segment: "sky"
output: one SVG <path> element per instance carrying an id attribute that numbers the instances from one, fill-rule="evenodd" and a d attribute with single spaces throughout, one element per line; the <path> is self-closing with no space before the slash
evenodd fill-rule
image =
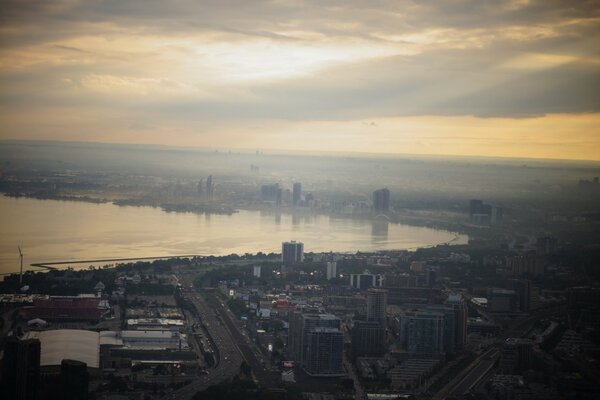
<path id="1" fill-rule="evenodd" d="M 600 1 L 514 0 L 363 1 L 347 0 L 250 1 L 134 0 L 4 0 L 0 9 L 0 139 L 57 140 L 155 144 L 232 149 L 244 149 L 521 157 L 600 160 Z"/>

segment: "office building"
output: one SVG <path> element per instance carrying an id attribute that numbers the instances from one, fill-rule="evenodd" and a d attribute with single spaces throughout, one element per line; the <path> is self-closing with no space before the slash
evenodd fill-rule
<path id="1" fill-rule="evenodd" d="M 343 334 L 338 328 L 317 327 L 307 332 L 307 353 L 303 364 L 305 370 L 309 375 L 316 376 L 335 376 L 344 375 L 343 362 Z"/>
<path id="2" fill-rule="evenodd" d="M 386 188 L 381 189 L 373 191 L 373 211 L 380 211 L 385 212 L 389 211 L 390 207 L 390 191 Z"/>
<path id="3" fill-rule="evenodd" d="M 89 374 L 88 376 L 87 365 L 83 362 L 77 361 L 75 360 L 63 359 L 61 365 L 62 400 L 87 400 L 88 396 Z"/>
<path id="4" fill-rule="evenodd" d="M 409 318 L 407 329 L 407 344 L 406 348 L 409 354 L 440 354 L 444 352 L 444 314 L 440 312 L 426 311 Z"/>
<path id="5" fill-rule="evenodd" d="M 286 242 L 282 243 L 282 262 L 285 264 L 296 263 L 304 261 L 304 245 L 300 242 L 292 241 L 290 242 Z"/>
<path id="6" fill-rule="evenodd" d="M 458 352 L 463 350 L 467 343 L 468 333 L 467 334 L 468 314 L 468 308 L 466 303 L 460 295 L 451 294 L 446 301 L 445 304 L 453 309 L 454 315 L 454 350 Z"/>
<path id="7" fill-rule="evenodd" d="M 40 375 L 40 362 L 41 348 L 40 341 L 35 339 L 30 339 L 20 340 L 13 336 L 7 339 L 4 348 L 4 355 L 2 365 L 2 384 L 1 389 L 2 397 L 7 399 L 24 400 L 35 400 L 39 398 Z"/>
<path id="8" fill-rule="evenodd" d="M 370 288 L 367 292 L 367 320 L 369 321 L 376 322 L 385 327 L 386 320 L 387 298 L 387 291 L 383 289 Z"/>
<path id="9" fill-rule="evenodd" d="M 207 200 L 212 201 L 214 197 L 214 185 L 212 175 L 209 175 L 206 182 L 206 192 Z"/>
<path id="10" fill-rule="evenodd" d="M 337 262 L 335 261 L 329 261 L 331 262 L 327 262 L 327 280 L 329 280 L 333 279 L 337 277 Z"/>
<path id="11" fill-rule="evenodd" d="M 522 312 L 526 312 L 530 311 L 531 307 L 531 295 L 532 297 L 531 281 L 524 279 L 512 279 L 508 281 L 508 286 L 516 293 L 518 300 L 517 310 Z"/>
<path id="12" fill-rule="evenodd" d="M 281 203 L 282 195 L 282 190 L 277 182 L 274 184 L 267 184 L 261 186 L 261 200 L 267 202 L 272 202 L 278 205 L 282 204 Z"/>
<path id="13" fill-rule="evenodd" d="M 427 312 L 435 312 L 443 314 L 443 353 L 452 354 L 457 353 L 457 343 L 456 334 L 457 324 L 455 311 L 453 307 L 449 305 L 429 305 L 426 309 Z"/>
<path id="14" fill-rule="evenodd" d="M 259 278 L 261 277 L 261 266 L 254 266 L 253 269 L 253 276 Z"/>
<path id="15" fill-rule="evenodd" d="M 385 345 L 385 327 L 374 321 L 355 321 L 352 331 L 352 338 L 351 342 L 352 348 L 352 354 L 355 356 L 359 356 L 378 357 L 384 354 L 386 350 Z"/>
<path id="16" fill-rule="evenodd" d="M 445 319 L 444 312 L 433 310 L 413 310 L 405 312 L 399 316 L 399 345 L 405 349 L 410 355 L 436 355 L 445 353 L 445 343 L 444 339 L 445 327 Z"/>
<path id="17" fill-rule="evenodd" d="M 325 351 L 332 351 L 338 348 L 333 345 L 327 350 L 326 341 L 336 342 L 338 338 L 331 338 L 321 339 L 318 337 L 311 337 L 311 332 L 318 328 L 327 328 L 339 331 L 340 327 L 340 319 L 331 314 L 326 314 L 304 313 L 301 311 L 293 311 L 289 316 L 288 351 L 290 358 L 295 361 L 304 368 L 311 368 L 311 373 L 316 374 L 321 369 L 331 368 L 332 372 L 336 368 L 324 367 L 319 367 L 319 365 L 326 365 L 315 361 L 316 354 L 310 354 L 310 348 L 314 351 Z M 309 359 L 312 360 L 313 365 L 308 367 Z M 322 357 L 333 357 L 333 359 L 338 356 L 324 355 Z M 308 345 L 312 339 L 312 348 Z"/>
<path id="18" fill-rule="evenodd" d="M 293 184 L 293 186 L 292 201 L 294 206 L 298 205 L 301 199 L 302 190 L 300 181 Z"/>
<path id="19" fill-rule="evenodd" d="M 350 286 L 357 289 L 365 290 L 371 287 L 382 287 L 384 280 L 383 275 L 365 273 L 363 274 L 351 274 L 350 279 Z"/>

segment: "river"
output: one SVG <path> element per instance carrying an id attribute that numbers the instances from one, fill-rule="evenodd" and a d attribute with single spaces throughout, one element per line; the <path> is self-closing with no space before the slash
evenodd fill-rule
<path id="1" fill-rule="evenodd" d="M 205 255 L 225 255 L 233 253 L 280 252 L 282 241 L 296 240 L 304 243 L 306 252 L 319 252 L 323 251 L 348 252 L 425 247 L 452 241 L 457 244 L 467 243 L 467 236 L 435 229 L 359 219 L 336 218 L 324 215 L 294 216 L 290 214 L 242 210 L 231 215 L 203 215 L 188 213 L 169 213 L 153 207 L 122 207 L 114 205 L 67 201 L 41 200 L 0 196 L 0 274 L 19 271 L 19 255 L 17 246 L 21 246 L 24 254 L 24 270 L 32 269 L 29 265 L 33 263 L 60 261 L 192 254 Z"/>

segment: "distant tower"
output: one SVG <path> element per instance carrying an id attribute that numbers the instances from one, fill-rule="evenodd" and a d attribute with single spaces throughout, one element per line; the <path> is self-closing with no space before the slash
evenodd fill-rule
<path id="1" fill-rule="evenodd" d="M 202 197 L 204 193 L 204 179 L 202 178 L 199 182 L 197 186 L 197 193 L 199 197 Z"/>
<path id="2" fill-rule="evenodd" d="M 2 366 L 2 382 L 1 389 L 2 397 L 7 399 L 30 400 L 35 400 L 39 398 L 40 371 L 40 364 L 41 348 L 40 341 L 36 339 L 20 340 L 13 336 L 8 338 L 4 348 L 4 356 Z"/>
<path id="3" fill-rule="evenodd" d="M 211 201 L 213 200 L 214 192 L 214 186 L 213 182 L 212 175 L 209 175 L 206 182 L 206 190 L 207 198 L 210 202 Z"/>
<path id="4" fill-rule="evenodd" d="M 373 192 L 373 207 L 374 211 L 389 211 L 390 207 L 390 191 L 386 187 L 382 189 L 378 189 Z"/>
<path id="5" fill-rule="evenodd" d="M 253 269 L 253 276 L 259 278 L 261 277 L 261 266 L 254 266 Z"/>
<path id="6" fill-rule="evenodd" d="M 329 280 L 333 279 L 337 277 L 337 265 L 336 261 L 329 261 L 331 262 L 327 262 L 327 280 Z"/>
<path id="7" fill-rule="evenodd" d="M 301 199 L 301 195 L 302 191 L 301 184 L 300 182 L 297 182 L 293 184 L 293 196 L 292 194 L 293 205 L 297 205 Z"/>
<path id="8" fill-rule="evenodd" d="M 292 241 L 290 242 L 286 242 L 282 243 L 282 262 L 285 264 L 302 262 L 304 259 L 304 245 L 300 242 Z"/>

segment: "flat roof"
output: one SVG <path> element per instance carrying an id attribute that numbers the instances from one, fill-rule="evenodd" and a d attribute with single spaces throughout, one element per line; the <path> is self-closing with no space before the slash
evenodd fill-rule
<path id="1" fill-rule="evenodd" d="M 54 366 L 61 365 L 62 359 L 70 359 L 80 361 L 86 363 L 89 368 L 99 368 L 99 333 L 87 330 L 67 329 L 59 329 L 36 332 L 29 332 L 25 335 L 24 339 L 39 339 L 41 344 L 41 353 L 40 366 Z"/>

